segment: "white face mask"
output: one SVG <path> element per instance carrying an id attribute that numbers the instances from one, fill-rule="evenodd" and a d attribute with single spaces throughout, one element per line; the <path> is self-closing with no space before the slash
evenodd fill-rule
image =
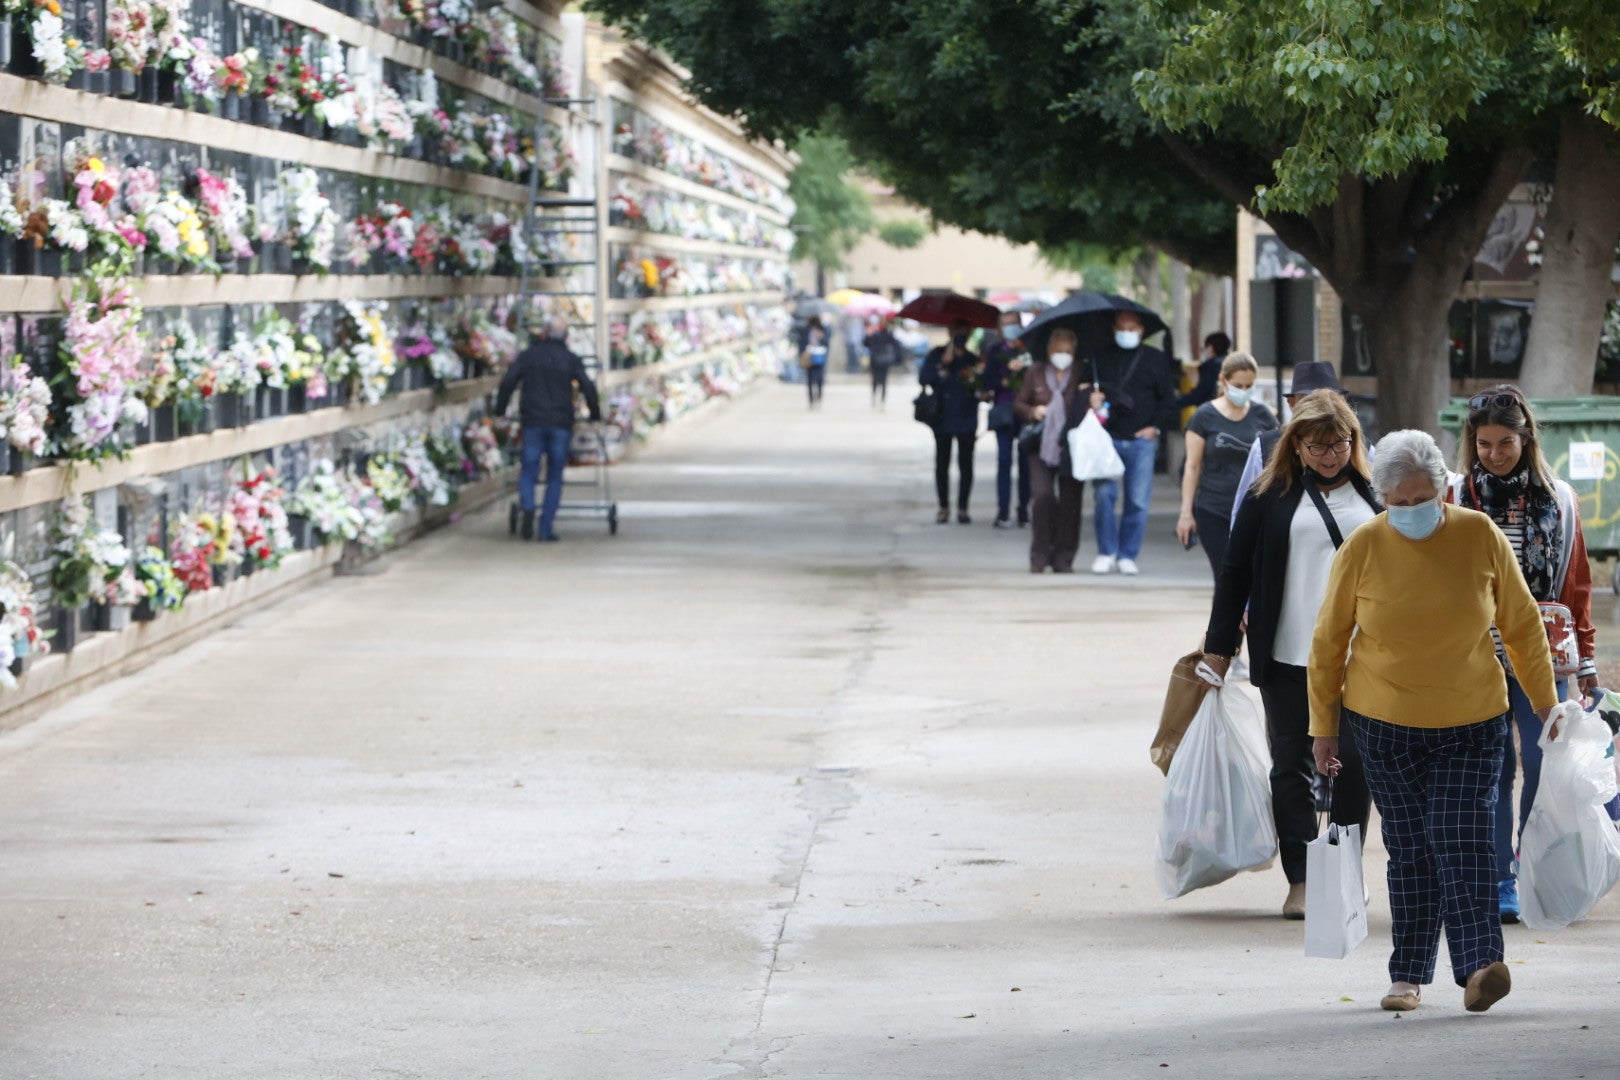
<path id="1" fill-rule="evenodd" d="M 1050 361 L 1055 368 L 1060 371 L 1067 371 L 1071 366 L 1074 360 L 1072 353 L 1062 352 L 1050 354 Z"/>
<path id="2" fill-rule="evenodd" d="M 1244 407 L 1250 402 L 1253 390 L 1249 389 L 1229 386 L 1225 391 L 1225 395 L 1231 404 L 1238 407 Z"/>
<path id="3" fill-rule="evenodd" d="M 1117 345 L 1122 349 L 1135 349 L 1141 344 L 1142 336 L 1139 331 L 1116 330 L 1114 336 Z"/>

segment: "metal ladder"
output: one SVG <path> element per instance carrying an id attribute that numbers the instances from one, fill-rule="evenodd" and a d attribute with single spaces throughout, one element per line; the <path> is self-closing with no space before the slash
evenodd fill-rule
<path id="1" fill-rule="evenodd" d="M 580 356 L 593 380 L 602 372 L 605 334 L 603 303 L 601 212 L 599 184 L 600 125 L 594 98 L 547 98 L 545 104 L 565 109 L 570 120 L 565 143 L 574 149 L 577 164 L 568 194 L 540 192 L 540 169 L 530 169 L 528 208 L 523 225 L 526 257 L 519 271 L 519 310 L 526 313 L 537 298 L 545 297 L 570 320 L 569 348 Z M 535 120 L 535 147 L 541 144 L 547 119 L 543 111 Z M 554 288 L 534 287 L 553 278 L 557 282 Z M 545 279 L 540 276 L 539 267 L 553 268 Z M 588 345 L 581 340 L 588 333 Z"/>

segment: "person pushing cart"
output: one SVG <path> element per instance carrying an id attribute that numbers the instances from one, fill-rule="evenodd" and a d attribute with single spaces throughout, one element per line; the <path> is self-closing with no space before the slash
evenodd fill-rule
<path id="1" fill-rule="evenodd" d="M 575 419 L 574 386 L 583 394 L 592 423 L 601 421 L 601 411 L 597 387 L 587 374 L 582 360 L 566 347 L 568 320 L 558 316 L 547 317 L 531 315 L 527 327 L 532 336 L 530 345 L 518 354 L 502 381 L 494 408 L 497 416 L 505 414 L 515 390 L 520 392 L 519 416 L 522 432 L 522 450 L 519 489 L 522 539 L 532 539 L 535 534 L 536 493 L 542 456 L 547 462 L 545 495 L 540 509 L 539 538 L 550 543 L 559 540 L 554 528 L 563 489 L 564 470 L 568 462 Z"/>

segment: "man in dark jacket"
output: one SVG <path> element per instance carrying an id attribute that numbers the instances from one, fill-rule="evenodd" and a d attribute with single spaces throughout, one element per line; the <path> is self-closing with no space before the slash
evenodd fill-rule
<path id="1" fill-rule="evenodd" d="M 1177 400 L 1178 409 L 1194 407 L 1213 400 L 1217 396 L 1221 366 L 1231 349 L 1231 339 L 1227 334 L 1217 331 L 1206 336 L 1203 345 L 1203 360 L 1198 366 L 1197 384 L 1193 390 L 1179 396 Z"/>
<path id="2" fill-rule="evenodd" d="M 522 434 L 522 456 L 519 482 L 522 539 L 531 539 L 535 532 L 535 495 L 542 455 L 547 459 L 546 489 L 540 519 L 540 539 L 550 542 L 558 540 L 553 527 L 561 499 L 564 469 L 568 459 L 575 416 L 574 389 L 576 385 L 585 398 L 591 421 L 600 421 L 601 414 L 597 388 L 586 372 L 582 360 L 565 346 L 568 321 L 557 316 L 543 321 L 531 321 L 531 345 L 518 354 L 501 382 L 495 408 L 496 416 L 505 414 L 515 389 L 522 391 L 519 412 Z"/>
<path id="3" fill-rule="evenodd" d="M 1144 324 L 1133 312 L 1119 312 L 1114 321 L 1114 341 L 1093 360 L 1108 411 L 1106 427 L 1126 468 L 1120 481 L 1099 481 L 1094 484 L 1096 533 L 1100 553 L 1092 564 L 1093 573 L 1106 574 L 1116 570 L 1129 576 L 1138 573 L 1137 561 L 1145 536 L 1157 445 L 1160 435 L 1175 422 L 1176 385 L 1171 361 L 1163 352 L 1142 344 Z M 1115 505 L 1123 488 L 1123 513 Z"/>

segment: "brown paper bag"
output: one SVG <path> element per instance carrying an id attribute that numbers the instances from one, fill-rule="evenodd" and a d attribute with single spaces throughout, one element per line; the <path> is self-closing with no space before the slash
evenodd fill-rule
<path id="1" fill-rule="evenodd" d="M 1177 748 L 1211 686 L 1197 675 L 1195 669 L 1204 656 L 1202 650 L 1181 657 L 1173 667 L 1158 729 L 1150 748 L 1150 759 L 1166 776 Z"/>

